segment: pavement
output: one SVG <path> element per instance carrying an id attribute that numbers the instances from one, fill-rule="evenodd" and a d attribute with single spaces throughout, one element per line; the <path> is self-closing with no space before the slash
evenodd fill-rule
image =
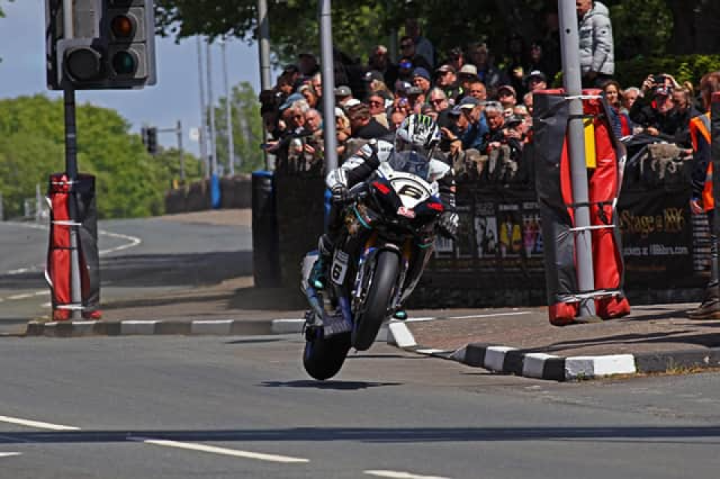
<path id="1" fill-rule="evenodd" d="M 561 327 L 549 325 L 547 308 L 523 308 L 410 311 L 410 320 L 392 321 L 384 326 L 378 338 L 409 351 L 451 360 L 501 373 L 553 380 L 576 380 L 610 376 L 655 373 L 685 373 L 720 367 L 720 321 L 700 321 L 687 319 L 684 312 L 695 304 L 636 305 L 629 316 L 614 320 Z M 222 335 L 281 334 L 302 333 L 304 300 L 299 290 L 254 288 L 252 277 L 237 277 L 212 286 L 158 293 L 149 292 L 141 297 L 112 301 L 102 305 L 103 320 L 58 323 L 37 321 L 29 323 L 25 334 L 69 337 L 89 335 L 209 334 Z M 175 221 L 220 224 L 241 221 L 249 223 L 249 215 L 228 215 L 221 212 L 203 212 L 169 218 Z"/>

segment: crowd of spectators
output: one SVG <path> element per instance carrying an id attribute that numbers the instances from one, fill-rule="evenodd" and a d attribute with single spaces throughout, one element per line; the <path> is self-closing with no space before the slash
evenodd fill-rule
<path id="1" fill-rule="evenodd" d="M 531 177 L 531 156 L 528 152 L 532 137 L 533 92 L 550 88 L 561 68 L 556 14 L 547 14 L 548 33 L 543 38 L 529 41 L 516 34 L 509 34 L 505 52 L 492 52 L 485 43 L 474 43 L 442 52 L 436 50 L 415 19 L 409 19 L 399 43 L 400 57 L 397 63 L 392 62 L 387 47 L 378 45 L 370 51 L 367 61 L 354 60 L 336 50 L 334 60 L 335 100 L 334 119 L 322 118 L 322 78 L 316 56 L 309 53 L 300 54 L 296 64 L 288 65 L 279 77 L 275 88 L 260 93 L 264 124 L 272 139 L 265 147 L 277 157 L 276 169 L 290 171 L 322 171 L 324 155 L 323 130 L 328 121 L 334 121 L 337 129 L 338 156 L 341 162 L 371 138 L 390 138 L 403 119 L 413 112 L 432 116 L 441 128 L 442 138 L 438 152 L 454 169 L 457 176 L 485 181 L 507 183 L 528 181 Z M 693 84 L 679 84 L 670 74 L 650 74 L 639 87 L 622 86 L 612 78 L 612 68 L 591 65 L 583 70 L 584 78 L 600 88 L 610 107 L 613 130 L 618 137 L 640 135 L 690 148 L 689 119 L 699 114 Z M 603 19 L 596 28 L 608 28 Z M 605 51 L 604 58 L 613 60 Z"/>

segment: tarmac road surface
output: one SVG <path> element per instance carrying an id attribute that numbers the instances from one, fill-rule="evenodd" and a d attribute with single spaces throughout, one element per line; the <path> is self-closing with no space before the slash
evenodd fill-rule
<path id="1" fill-rule="evenodd" d="M 415 479 L 440 478 L 523 478 L 580 477 L 590 479 L 716 477 L 720 461 L 716 452 L 720 439 L 719 376 L 711 374 L 565 383 L 493 375 L 452 362 L 418 356 L 383 345 L 350 357 L 337 379 L 323 383 L 308 379 L 300 365 L 301 337 L 296 335 L 263 337 L 146 337 L 61 339 L 0 337 L 0 476 L 11 478 L 336 478 L 390 477 Z"/>

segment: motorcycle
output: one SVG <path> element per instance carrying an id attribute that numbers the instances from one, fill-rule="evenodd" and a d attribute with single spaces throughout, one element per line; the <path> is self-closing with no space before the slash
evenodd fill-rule
<path id="1" fill-rule="evenodd" d="M 304 333 L 306 341 L 303 358 L 304 368 L 311 377 L 320 380 L 329 379 L 339 372 L 351 347 L 364 352 L 373 344 L 382 324 L 400 310 L 402 303 L 413 291 L 432 252 L 439 217 L 445 208 L 439 199 L 439 186 L 431 178 L 429 162 L 411 152 L 395 152 L 366 180 L 349 189 L 349 199 L 342 211 L 345 226 L 344 233 L 338 241 L 328 272 L 328 283 L 321 289 L 310 283 L 311 272 L 318 255 L 317 251 L 309 252 L 303 260 L 301 286 L 311 308 L 306 312 Z"/>

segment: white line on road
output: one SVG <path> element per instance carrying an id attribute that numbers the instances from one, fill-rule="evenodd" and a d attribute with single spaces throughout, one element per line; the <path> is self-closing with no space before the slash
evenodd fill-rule
<path id="1" fill-rule="evenodd" d="M 370 475 L 380 477 L 399 479 L 448 479 L 450 478 L 439 476 L 433 476 L 417 475 L 412 473 L 401 471 L 379 470 L 367 470 L 363 473 Z"/>
<path id="2" fill-rule="evenodd" d="M 0 422 L 2 422 L 31 427 L 42 429 L 46 429 L 53 430 L 62 431 L 81 430 L 78 427 L 61 425 L 43 422 L 28 420 L 24 419 L 5 416 L 0 416 Z"/>
<path id="3" fill-rule="evenodd" d="M 26 294 L 20 294 L 9 296 L 4 299 L 8 300 L 17 300 L 31 298 L 35 296 L 35 294 L 33 293 L 30 293 Z"/>
<path id="4" fill-rule="evenodd" d="M 460 319 L 481 318 L 485 318 L 505 316 L 509 316 L 526 315 L 533 313 L 529 311 L 521 311 L 519 312 L 499 313 L 479 315 L 459 316 L 448 317 L 447 319 Z"/>
<path id="5" fill-rule="evenodd" d="M 309 459 L 270 454 L 258 453 L 246 451 L 230 449 L 194 443 L 180 442 L 168 440 L 161 440 L 139 437 L 127 437 L 128 440 L 166 447 L 176 448 L 196 451 L 259 460 L 272 462 L 287 463 L 308 463 Z"/>
<path id="6" fill-rule="evenodd" d="M 10 457 L 17 456 L 21 455 L 23 453 L 17 452 L 0 452 L 0 458 L 6 457 Z"/>

